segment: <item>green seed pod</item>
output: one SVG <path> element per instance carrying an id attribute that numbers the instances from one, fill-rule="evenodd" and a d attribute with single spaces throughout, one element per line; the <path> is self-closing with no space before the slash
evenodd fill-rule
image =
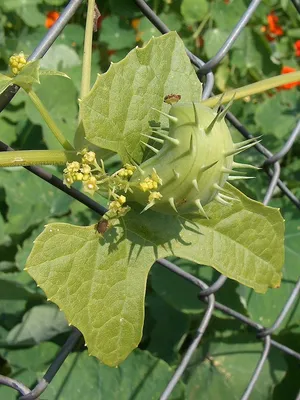
<path id="1" fill-rule="evenodd" d="M 229 175 L 234 172 L 233 168 L 253 167 L 233 162 L 234 155 L 250 147 L 256 143 L 256 139 L 251 139 L 238 144 L 233 143 L 230 132 L 224 120 L 228 107 L 223 112 L 218 112 L 199 103 L 177 103 L 172 106 L 168 115 L 164 114 L 169 118 L 170 124 L 168 131 L 158 129 L 153 132 L 157 135 L 151 137 L 154 141 L 163 142 L 160 151 L 146 143 L 144 144 L 157 154 L 140 165 L 131 178 L 130 182 L 141 182 L 155 171 L 162 181 L 161 186 L 157 189 L 162 196 L 158 201 L 149 202 L 149 193 L 135 189 L 130 199 L 156 211 L 168 214 L 185 214 L 197 211 L 205 215 L 203 207 L 214 199 L 225 205 L 230 199 L 223 188 L 227 180 L 232 180 L 238 177 Z"/>

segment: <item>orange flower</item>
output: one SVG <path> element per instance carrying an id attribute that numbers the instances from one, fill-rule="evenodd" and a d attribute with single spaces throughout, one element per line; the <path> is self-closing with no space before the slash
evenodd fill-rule
<path id="1" fill-rule="evenodd" d="M 110 49 L 108 49 L 107 52 L 108 56 L 114 55 L 116 52 L 116 50 Z"/>
<path id="2" fill-rule="evenodd" d="M 140 20 L 139 18 L 135 18 L 137 19 L 133 19 L 131 22 L 131 26 L 134 28 L 132 29 L 138 30 L 140 24 Z"/>
<path id="3" fill-rule="evenodd" d="M 294 87 L 299 86 L 300 86 L 300 81 L 296 82 L 294 82 L 282 85 L 277 88 L 279 90 L 288 90 Z M 296 69 L 288 66 L 283 66 L 281 72 L 281 74 L 285 74 L 293 72 L 296 72 Z"/>
<path id="4" fill-rule="evenodd" d="M 50 11 L 47 13 L 47 17 L 45 21 L 45 27 L 48 29 L 52 27 L 59 17 L 60 15 L 60 13 L 56 11 Z"/>
<path id="5" fill-rule="evenodd" d="M 267 15 L 268 26 L 262 26 L 261 31 L 265 33 L 267 40 L 271 42 L 275 40 L 277 36 L 282 36 L 284 33 L 282 27 L 278 24 L 279 18 L 273 12 Z"/>
<path id="6" fill-rule="evenodd" d="M 280 25 L 278 25 L 278 22 L 279 18 L 273 12 L 267 16 L 268 24 L 269 31 L 274 34 L 279 36 L 283 35 L 283 31 Z"/>
<path id="7" fill-rule="evenodd" d="M 203 47 L 204 43 L 204 41 L 202 37 L 203 36 L 199 36 L 197 37 L 195 43 L 196 41 L 196 47 L 199 48 Z"/>
<path id="8" fill-rule="evenodd" d="M 294 46 L 295 51 L 295 55 L 296 57 L 300 57 L 300 40 L 298 40 L 294 43 L 293 47 Z"/>

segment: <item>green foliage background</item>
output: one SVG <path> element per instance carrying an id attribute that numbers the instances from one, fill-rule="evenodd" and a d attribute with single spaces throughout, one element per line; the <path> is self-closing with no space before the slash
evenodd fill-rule
<path id="1" fill-rule="evenodd" d="M 32 387 L 43 374 L 70 333 L 70 329 L 62 313 L 52 304 L 47 302 L 44 294 L 23 269 L 34 240 L 47 222 L 67 222 L 79 225 L 88 225 L 97 222 L 98 216 L 21 168 L 2 168 L 0 175 L 0 373 L 11 376 Z M 47 399 L 115 398 L 122 399 L 158 399 L 185 351 L 203 316 L 205 306 L 197 298 L 198 289 L 156 264 L 151 271 L 147 286 L 145 327 L 141 344 L 117 370 L 102 365 L 85 351 L 82 342 L 69 357 L 45 393 Z M 259 359 L 263 345 L 255 339 L 255 332 L 237 321 L 216 311 L 201 344 L 171 399 L 239 399 L 245 388 Z M 265 0 L 258 8 L 247 27 L 228 54 L 216 70 L 216 92 L 240 86 L 280 73 L 282 66 L 298 67 L 293 44 L 300 38 L 299 19 L 290 2 Z M 200 0 L 154 0 L 149 2 L 169 28 L 178 32 L 188 48 L 204 60 L 212 58 L 249 4 L 246 0 L 216 1 Z M 38 91 L 49 111 L 65 134 L 71 140 L 76 126 L 77 106 L 80 85 L 85 13 L 83 5 L 44 58 L 41 65 L 46 68 L 62 70 L 73 79 L 65 80 L 58 77 L 46 78 Z M 277 190 L 271 204 L 282 209 L 286 222 L 286 257 L 283 282 L 280 288 L 261 295 L 233 281 L 228 281 L 215 296 L 217 300 L 266 326 L 271 325 L 284 305 L 299 276 L 300 266 L 299 255 L 300 223 L 298 211 Z M 93 81 L 98 72 L 105 72 L 111 62 L 119 61 L 135 46 L 160 34 L 138 10 L 131 0 L 107 0 L 98 5 L 103 15 L 99 32 L 95 35 L 93 58 Z M 276 91 L 234 103 L 232 110 L 252 134 L 263 134 L 263 144 L 275 153 L 287 140 L 299 115 L 299 91 L 295 88 L 290 90 Z M 0 5 L 0 71 L 5 72 L 10 54 L 21 51 L 29 54 L 46 33 L 45 23 L 47 11 L 61 11 L 66 4 L 65 0 L 3 0 Z M 49 130 L 41 121 L 29 99 L 20 92 L 0 116 L 0 139 L 18 149 L 58 148 Z M 252 395 L 252 399 L 294 399 L 298 390 L 296 360 L 273 349 Z M 275 339 L 300 352 L 300 306 L 297 302 L 274 335 Z M 282 178 L 299 198 L 300 182 L 299 140 L 282 163 Z M 268 182 L 266 174 L 258 172 L 255 182 L 241 184 L 239 188 L 253 198 L 262 201 Z M 210 284 L 219 275 L 210 268 L 175 259 L 180 267 Z M 285 33 L 269 43 L 261 27 L 267 26 L 267 15 L 274 10 Z M 242 155 L 242 161 L 261 166 L 264 159 L 254 149 Z M 16 393 L 11 389 L 0 386 L 0 399 L 17 399 Z M 110 169 L 116 168 L 118 161 L 110 161 Z M 237 140 L 242 138 L 233 128 L 232 133 Z M 59 175 L 62 171 L 53 167 L 49 169 Z"/>

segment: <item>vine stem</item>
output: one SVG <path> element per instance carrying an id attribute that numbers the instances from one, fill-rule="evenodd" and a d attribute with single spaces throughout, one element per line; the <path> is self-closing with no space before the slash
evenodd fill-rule
<path id="1" fill-rule="evenodd" d="M 67 161 L 73 161 L 76 157 L 76 151 L 50 150 L 24 150 L 20 151 L 12 151 L 0 152 L 0 167 L 30 166 L 37 165 L 65 165 Z"/>
<path id="2" fill-rule="evenodd" d="M 45 107 L 36 93 L 31 89 L 27 91 L 27 92 L 30 98 L 34 104 L 48 126 L 56 138 L 66 151 L 74 151 L 73 147 L 70 143 L 64 136 L 60 129 L 58 127 Z"/>
<path id="3" fill-rule="evenodd" d="M 91 72 L 92 50 L 93 33 L 94 25 L 94 16 L 95 0 L 88 0 L 88 8 L 87 13 L 85 33 L 84 46 L 83 58 L 82 71 L 82 76 L 80 97 L 81 99 L 88 94 L 90 90 Z M 79 113 L 79 123 L 81 119 L 80 112 Z"/>
<path id="4" fill-rule="evenodd" d="M 205 100 L 200 102 L 204 105 L 209 107 L 213 107 L 217 104 L 224 104 L 229 102 L 234 96 L 234 100 L 240 99 L 245 97 L 264 92 L 268 90 L 282 85 L 296 82 L 300 81 L 300 71 L 299 71 L 281 75 L 270 78 L 248 85 L 242 87 L 237 89 L 230 90 L 222 95 L 218 95 Z"/>

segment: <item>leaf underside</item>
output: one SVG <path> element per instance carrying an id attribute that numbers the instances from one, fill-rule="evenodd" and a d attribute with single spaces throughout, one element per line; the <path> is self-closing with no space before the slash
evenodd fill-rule
<path id="1" fill-rule="evenodd" d="M 158 114 L 152 107 L 161 110 L 167 111 L 169 107 L 163 101 L 165 96 L 172 93 L 180 94 L 183 102 L 195 101 L 199 102 L 201 98 L 202 87 L 188 58 L 182 41 L 175 32 L 171 32 L 158 38 L 152 38 L 144 48 L 133 49 L 120 63 L 112 64 L 105 74 L 99 75 L 90 93 L 80 102 L 81 114 L 87 140 L 97 146 L 117 152 L 120 156 L 123 162 L 129 162 L 133 158 L 138 163 L 142 160 L 144 150 L 141 144 L 141 140 L 145 141 L 145 137 L 140 134 L 149 134 L 149 124 L 151 120 L 159 121 L 165 126 L 169 126 L 166 118 Z"/>
<path id="2" fill-rule="evenodd" d="M 32 251 L 27 261 L 27 270 L 45 292 L 48 298 L 59 306 L 64 312 L 68 321 L 83 333 L 90 354 L 94 355 L 107 365 L 114 366 L 120 364 L 139 343 L 141 338 L 144 318 L 144 300 L 147 277 L 152 264 L 156 259 L 172 255 L 213 267 L 230 278 L 234 279 L 263 294 L 269 287 L 279 287 L 283 260 L 283 220 L 278 210 L 270 208 L 250 199 L 228 184 L 226 189 L 240 201 L 226 207 L 214 202 L 205 207 L 209 220 L 196 216 L 170 216 L 148 211 L 142 214 L 133 209 L 116 225 L 107 231 L 102 239 L 95 230 L 95 226 L 82 227 L 61 223 L 49 224 L 36 240 Z"/>

